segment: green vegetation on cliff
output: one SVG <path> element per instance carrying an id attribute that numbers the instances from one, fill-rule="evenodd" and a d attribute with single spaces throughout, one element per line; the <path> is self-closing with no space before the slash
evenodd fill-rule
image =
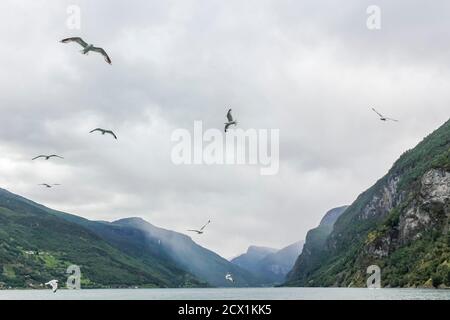
<path id="1" fill-rule="evenodd" d="M 401 287 L 426 286 L 450 286 L 450 258 L 448 221 L 450 214 L 450 120 L 428 136 L 413 149 L 406 152 L 397 160 L 389 172 L 373 186 L 359 196 L 356 200 L 335 223 L 333 231 L 327 238 L 323 246 L 323 250 L 319 250 L 311 257 L 303 257 L 304 262 L 296 264 L 288 280 L 287 285 L 311 286 L 365 286 L 366 269 L 369 265 L 376 264 L 382 268 L 382 286 Z"/>

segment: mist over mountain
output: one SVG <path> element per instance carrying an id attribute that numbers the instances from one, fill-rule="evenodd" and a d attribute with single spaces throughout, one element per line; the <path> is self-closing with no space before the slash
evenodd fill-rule
<path id="1" fill-rule="evenodd" d="M 272 248 L 254 246 L 250 246 L 247 251 L 247 252 L 231 260 L 232 263 L 237 265 L 242 268 L 249 271 L 260 279 L 264 285 L 272 285 L 284 282 L 286 275 L 292 268 L 296 259 L 302 251 L 303 241 L 299 241 L 279 250 Z"/>
<path id="2" fill-rule="evenodd" d="M 74 264 L 81 266 L 83 287 L 181 287 L 204 286 L 255 286 L 260 282 L 254 276 L 211 251 L 198 245 L 188 236 L 175 232 L 156 227 L 140 218 L 122 219 L 114 222 L 92 221 L 73 215 L 53 210 L 0 188 L 0 287 L 39 287 L 50 279 L 59 279 L 61 283 L 65 283 L 66 277 L 65 271 L 69 265 Z M 235 283 L 228 282 L 224 275 L 229 272 L 233 274 Z"/>
<path id="3" fill-rule="evenodd" d="M 131 232 L 141 232 L 141 236 L 145 239 L 144 243 L 148 243 L 148 250 L 165 256 L 183 269 L 214 286 L 254 286 L 258 285 L 260 281 L 250 273 L 234 265 L 214 252 L 203 247 L 195 243 L 189 236 L 172 231 L 156 227 L 140 218 L 129 218 L 116 221 L 108 225 L 113 229 L 133 230 Z M 227 273 L 231 273 L 235 282 L 232 283 L 224 278 Z M 127 245 L 127 240 L 122 244 Z M 99 231 L 103 236 L 105 233 Z M 113 242 L 118 239 L 112 239 Z M 143 251 L 139 250 L 138 254 Z"/>
<path id="4" fill-rule="evenodd" d="M 62 285 L 67 280 L 66 269 L 69 265 L 75 264 L 81 267 L 83 287 L 176 287 L 205 286 L 206 284 L 167 260 L 155 258 L 151 260 L 139 259 L 131 256 L 119 248 L 112 245 L 87 228 L 68 219 L 63 219 L 59 213 L 0 188 L 0 287 L 6 288 L 11 287 L 38 288 L 51 279 L 58 279 Z M 84 219 L 78 218 L 86 223 L 94 223 Z"/>
<path id="5" fill-rule="evenodd" d="M 232 263 L 248 270 L 251 270 L 257 267 L 259 261 L 268 255 L 277 251 L 277 249 L 273 248 L 264 247 L 256 246 L 249 246 L 246 252 L 230 260 Z"/>
<path id="6" fill-rule="evenodd" d="M 311 268 L 317 264 L 320 264 L 320 261 L 316 261 L 316 259 L 325 248 L 326 239 L 330 234 L 336 221 L 344 212 L 349 206 L 342 206 L 340 207 L 334 208 L 328 211 L 321 220 L 319 226 L 311 230 L 307 234 L 306 239 L 301 253 L 296 260 L 294 267 L 287 275 L 287 279 L 299 278 L 306 274 L 309 274 Z"/>

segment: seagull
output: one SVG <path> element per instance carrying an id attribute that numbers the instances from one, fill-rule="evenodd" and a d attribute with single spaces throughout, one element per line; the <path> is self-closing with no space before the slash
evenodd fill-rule
<path id="1" fill-rule="evenodd" d="M 237 121 L 235 120 L 233 120 L 233 118 L 231 114 L 232 109 L 229 109 L 227 115 L 227 119 L 229 121 L 225 123 L 225 132 L 227 132 L 228 128 L 232 125 L 237 125 Z"/>
<path id="2" fill-rule="evenodd" d="M 228 273 L 225 275 L 225 279 L 233 283 L 234 283 L 234 280 L 231 274 L 232 273 Z"/>
<path id="3" fill-rule="evenodd" d="M 52 280 L 44 284 L 47 286 L 51 286 L 52 288 L 53 293 L 57 293 L 56 292 L 58 289 L 58 280 Z"/>
<path id="4" fill-rule="evenodd" d="M 90 133 L 97 131 L 101 132 L 103 136 L 105 134 L 107 134 L 105 133 L 112 135 L 117 141 L 117 136 L 115 135 L 113 131 L 109 130 L 106 130 L 101 128 L 97 128 L 92 130 L 91 129 Z"/>
<path id="5" fill-rule="evenodd" d="M 384 116 L 376 110 L 373 107 L 372 109 L 373 111 L 379 115 L 381 121 L 386 121 L 390 120 L 393 121 L 398 122 L 398 120 L 391 118 L 386 117 Z"/>
<path id="6" fill-rule="evenodd" d="M 206 226 L 211 222 L 209 219 L 208 221 L 205 225 L 200 228 L 200 230 L 186 230 L 188 231 L 195 232 L 200 235 L 201 234 L 202 234 L 205 232 L 203 231 Z"/>
<path id="7" fill-rule="evenodd" d="M 37 156 L 31 160 L 35 160 L 39 158 L 45 158 L 45 160 L 49 160 L 51 158 L 56 157 L 61 159 L 65 159 L 63 157 L 56 155 L 41 155 Z"/>
<path id="8" fill-rule="evenodd" d="M 63 43 L 75 42 L 82 46 L 83 48 L 81 51 L 82 54 L 87 54 L 91 51 L 101 53 L 108 64 L 111 64 L 111 60 L 104 49 L 99 47 L 95 47 L 94 45 L 86 43 L 82 38 L 78 37 L 70 37 L 72 38 L 67 38 L 60 41 Z"/>
<path id="9" fill-rule="evenodd" d="M 38 185 L 43 186 L 44 186 L 48 188 L 52 188 L 54 186 L 58 186 L 61 184 L 52 184 L 52 185 L 45 183 L 43 183 Z"/>

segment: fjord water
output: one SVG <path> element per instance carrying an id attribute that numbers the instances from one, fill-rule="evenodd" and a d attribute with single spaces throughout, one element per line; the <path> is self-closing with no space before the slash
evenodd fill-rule
<path id="1" fill-rule="evenodd" d="M 189 289 L 93 289 L 71 290 L 58 290 L 55 294 L 50 290 L 0 290 L 0 300 L 123 300 L 237 300 L 450 300 L 450 290 L 424 289 L 378 289 L 356 288 L 215 288 L 201 289 L 191 288 Z"/>

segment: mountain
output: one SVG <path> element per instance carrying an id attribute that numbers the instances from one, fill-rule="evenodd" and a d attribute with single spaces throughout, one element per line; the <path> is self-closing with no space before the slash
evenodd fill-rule
<path id="1" fill-rule="evenodd" d="M 140 218 L 128 218 L 109 223 L 103 223 L 101 226 L 97 225 L 90 227 L 94 232 L 107 241 L 127 251 L 130 255 L 144 259 L 146 255 L 158 256 L 162 259 L 174 262 L 177 266 L 214 286 L 226 287 L 241 286 L 254 286 L 258 285 L 260 281 L 250 273 L 234 265 L 225 259 L 213 252 L 195 243 L 191 238 L 186 235 L 156 227 Z M 234 284 L 225 279 L 227 273 L 233 274 Z"/>
<path id="2" fill-rule="evenodd" d="M 340 207 L 334 208 L 328 211 L 324 216 L 320 222 L 318 227 L 319 229 L 323 229 L 331 232 L 336 221 L 349 206 L 345 205 Z"/>
<path id="3" fill-rule="evenodd" d="M 322 255 L 322 251 L 325 250 L 325 246 L 327 238 L 331 233 L 334 225 L 336 221 L 340 216 L 349 206 L 342 206 L 330 210 L 326 213 L 320 222 L 318 227 L 308 231 L 301 255 L 299 255 L 294 266 L 287 276 L 288 281 L 292 281 L 292 279 L 296 279 L 298 281 L 307 277 L 314 268 L 320 265 L 321 261 L 319 260 Z"/>
<path id="4" fill-rule="evenodd" d="M 299 241 L 268 255 L 260 262 L 262 272 L 274 282 L 278 284 L 284 282 L 285 278 L 288 273 L 293 267 L 296 260 L 301 253 L 304 245 L 304 241 Z"/>
<path id="5" fill-rule="evenodd" d="M 242 268 L 247 270 L 258 277 L 263 285 L 268 285 L 279 284 L 284 282 L 286 275 L 293 266 L 296 259 L 302 251 L 303 241 L 299 241 L 284 248 L 279 250 L 271 248 L 252 246 L 248 248 L 247 252 L 231 260 L 231 262 Z"/>
<path id="6" fill-rule="evenodd" d="M 123 219 L 114 222 L 92 221 L 70 214 L 53 210 L 0 188 L 0 287 L 37 287 L 51 279 L 58 279 L 62 285 L 67 280 L 66 269 L 71 263 L 81 266 L 83 287 L 174 287 L 211 286 L 254 286 L 260 282 L 254 276 L 211 251 L 198 245 L 188 236 L 156 227 L 140 218 Z M 225 280 L 225 275 L 232 272 L 235 284 Z"/>
<path id="7" fill-rule="evenodd" d="M 132 257 L 125 252 L 111 245 L 93 232 L 79 224 L 61 218 L 58 213 L 33 202 L 4 190 L 0 188 L 0 287 L 38 287 L 51 279 L 58 279 L 61 285 L 67 280 L 66 270 L 69 265 L 74 264 L 80 266 L 82 274 L 82 287 L 126 287 L 133 286 L 156 287 L 205 286 L 205 284 L 172 263 L 154 258 L 151 263 Z"/>
<path id="8" fill-rule="evenodd" d="M 381 269 L 382 287 L 450 287 L 450 237 L 448 224 L 450 215 L 450 119 L 445 124 L 428 136 L 414 148 L 404 153 L 394 164 L 387 174 L 366 191 L 361 194 L 355 201 L 336 221 L 332 232 L 325 240 L 324 249 L 313 253 L 308 257 L 304 251 L 299 259 L 303 262 L 296 265 L 288 278 L 287 285 L 306 286 L 365 286 L 367 276 L 365 271 L 369 265 L 378 265 Z"/>
<path id="9" fill-rule="evenodd" d="M 268 255 L 277 251 L 277 249 L 265 247 L 255 246 L 250 246 L 247 250 L 247 252 L 240 255 L 232 259 L 231 262 L 236 265 L 247 270 L 253 271 L 259 267 L 258 262 Z"/>

